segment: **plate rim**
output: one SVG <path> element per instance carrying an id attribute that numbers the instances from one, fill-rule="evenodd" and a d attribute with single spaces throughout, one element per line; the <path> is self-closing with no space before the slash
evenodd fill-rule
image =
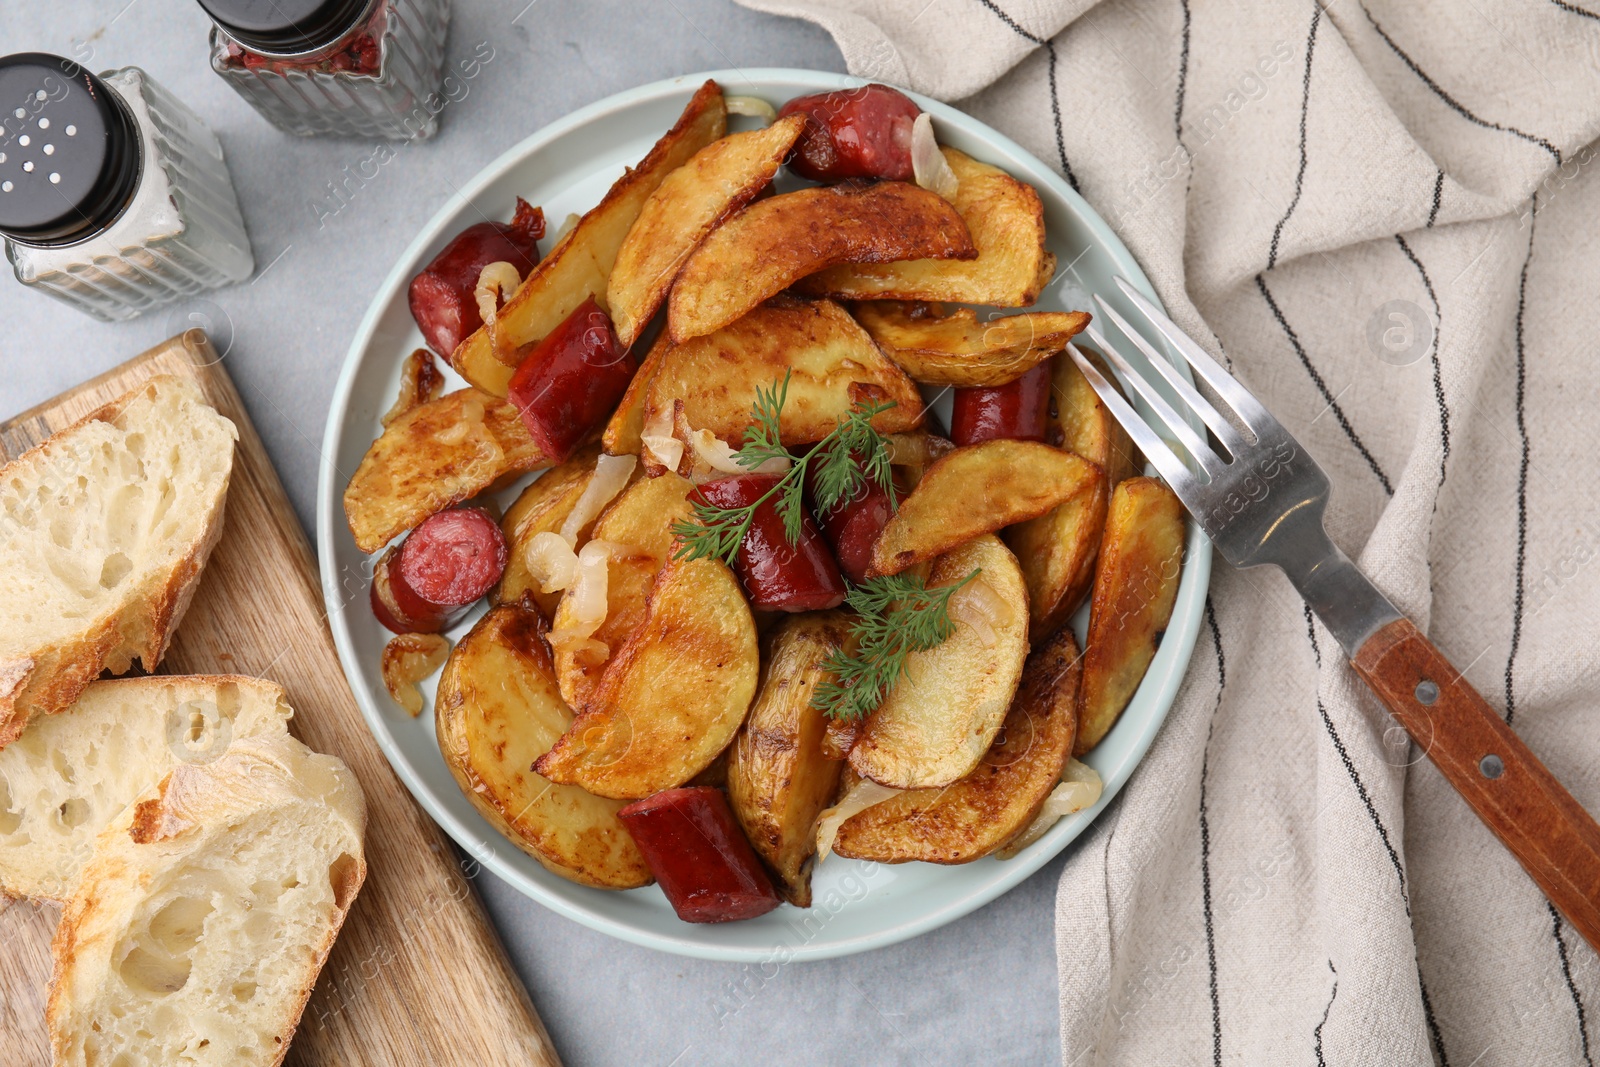
<path id="1" fill-rule="evenodd" d="M 465 824 L 433 797 L 433 791 L 399 745 L 373 695 L 353 680 L 349 663 L 357 661 L 337 575 L 335 538 L 344 530 L 341 483 L 334 459 L 363 357 L 390 302 L 405 291 L 411 265 L 477 195 L 550 142 L 601 118 L 712 80 L 726 87 L 782 81 L 808 83 L 815 92 L 857 87 L 871 80 L 852 75 L 796 68 L 762 67 L 707 71 L 658 80 L 611 95 L 577 109 L 535 131 L 496 157 L 446 199 L 400 254 L 375 291 L 349 345 L 330 400 L 318 468 L 316 545 L 326 614 L 345 677 L 369 729 L 391 767 L 423 811 L 471 857 L 527 897 L 562 916 L 625 942 L 669 953 L 722 962 L 765 963 L 780 954 L 785 961 L 832 958 L 880 948 L 919 936 L 964 916 L 1004 895 L 1061 853 L 1105 812 L 1142 762 L 1167 717 L 1192 658 L 1211 576 L 1211 546 L 1192 519 L 1187 519 L 1186 558 L 1173 621 L 1162 646 L 1178 648 L 1159 675 L 1154 662 L 1140 688 L 1155 682 L 1152 697 L 1159 709 L 1134 738 L 1125 758 L 1104 774 L 1105 791 L 1096 805 L 1060 822 L 1024 854 L 1006 862 L 998 876 L 938 907 L 870 934 L 767 948 L 707 943 L 689 935 L 698 928 L 688 923 L 678 937 L 640 928 L 574 904 L 532 882 L 503 860 L 479 828 Z M 936 119 L 989 141 L 998 149 L 1034 163 L 1044 184 L 1086 223 L 1096 242 L 1129 266 L 1128 280 L 1160 307 L 1160 301 L 1136 257 L 1092 206 L 1052 168 L 1011 138 L 956 108 L 908 90 L 902 90 Z"/>

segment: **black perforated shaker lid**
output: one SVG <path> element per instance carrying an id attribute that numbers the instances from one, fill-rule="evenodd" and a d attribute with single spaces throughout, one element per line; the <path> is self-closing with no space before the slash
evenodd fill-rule
<path id="1" fill-rule="evenodd" d="M 245 47 L 268 54 L 290 55 L 314 50 L 334 43 L 356 24 L 370 5 L 372 0 L 196 0 L 218 27 Z"/>
<path id="2" fill-rule="evenodd" d="M 0 233 L 27 243 L 50 244 L 80 240 L 109 225 L 136 191 L 139 175 L 139 132 L 125 104 L 111 88 L 72 61 L 44 53 L 18 53 L 0 58 Z"/>

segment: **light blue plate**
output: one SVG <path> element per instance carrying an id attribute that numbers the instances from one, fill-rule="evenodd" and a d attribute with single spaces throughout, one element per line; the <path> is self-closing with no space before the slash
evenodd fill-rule
<path id="1" fill-rule="evenodd" d="M 357 549 L 346 526 L 340 499 L 349 477 L 380 430 L 379 417 L 395 397 L 402 358 L 424 343 L 407 309 L 408 281 L 458 230 L 487 218 L 509 219 L 517 194 L 543 208 L 553 225 L 596 204 L 625 166 L 636 163 L 676 119 L 693 91 L 709 77 L 731 94 L 758 95 L 777 105 L 796 95 L 858 86 L 860 79 L 802 70 L 758 69 L 693 75 L 643 86 L 588 106 L 534 134 L 478 174 L 423 228 L 380 287 L 359 327 L 332 399 L 322 455 L 318 504 L 318 552 L 329 619 L 344 669 L 367 722 L 396 771 L 422 806 L 471 856 L 536 901 L 596 930 L 651 948 L 709 959 L 756 962 L 827 958 L 885 946 L 939 927 L 988 903 L 1032 874 L 1086 829 L 1125 784 L 1158 731 L 1185 671 L 1200 625 L 1211 562 L 1210 545 L 1192 524 L 1174 616 L 1146 678 L 1116 726 L 1087 759 L 1105 781 L 1105 793 L 1097 806 L 1064 820 L 1011 861 L 989 859 L 962 866 L 880 865 L 830 858 L 815 872 L 813 909 L 783 907 L 757 920 L 721 925 L 689 925 L 678 920 L 657 887 L 614 893 L 578 886 L 547 871 L 487 824 L 458 789 L 438 750 L 431 713 L 434 679 L 424 686 L 430 711 L 413 720 L 386 695 L 378 666 L 387 635 L 367 607 L 370 560 Z M 1050 246 L 1065 271 L 1043 294 L 1038 309 L 1085 309 L 1085 291 L 1123 303 L 1109 279 L 1118 273 L 1155 298 L 1139 266 L 1101 218 L 1053 171 L 1003 135 L 944 104 L 918 97 L 916 102 L 933 115 L 938 139 L 1035 186 L 1043 201 Z M 459 639 L 481 609 L 450 634 Z"/>

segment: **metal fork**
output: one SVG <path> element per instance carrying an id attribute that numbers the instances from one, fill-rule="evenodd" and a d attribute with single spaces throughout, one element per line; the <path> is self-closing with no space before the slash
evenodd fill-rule
<path id="1" fill-rule="evenodd" d="M 1257 399 L 1126 280 L 1115 279 L 1124 296 L 1214 392 L 1225 412 L 1207 400 L 1133 326 L 1097 295 L 1100 312 L 1147 358 L 1149 365 L 1210 430 L 1220 452 L 1092 324 L 1086 331 L 1189 457 L 1188 464 L 1137 413 L 1075 345 L 1067 349 L 1093 388 L 1185 505 L 1222 555 L 1235 567 L 1277 565 L 1345 650 L 1355 671 L 1587 942 L 1600 951 L 1600 827 L 1444 656 L 1330 540 L 1322 523 L 1330 492 L 1330 480 L 1299 443 Z"/>

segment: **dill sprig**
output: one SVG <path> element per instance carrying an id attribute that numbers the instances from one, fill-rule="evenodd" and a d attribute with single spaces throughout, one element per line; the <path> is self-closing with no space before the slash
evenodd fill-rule
<path id="1" fill-rule="evenodd" d="M 928 590 L 922 578 L 906 574 L 872 579 L 851 589 L 845 604 L 856 612 L 851 631 L 852 641 L 829 654 L 822 666 L 835 677 L 818 686 L 810 703 L 834 719 L 858 720 L 876 710 L 905 671 L 909 654 L 934 648 L 954 634 L 955 624 L 948 614 L 950 597 L 981 573 L 976 568 L 959 582 Z"/>
<path id="2" fill-rule="evenodd" d="M 750 471 L 775 458 L 793 462 L 768 492 L 747 506 L 726 509 L 696 498 L 693 503 L 694 520 L 676 522 L 671 529 L 678 541 L 673 557 L 683 559 L 717 558 L 731 565 L 759 507 L 772 499 L 790 544 L 798 544 L 805 519 L 804 491 L 809 464 L 818 462 L 815 491 L 818 507 L 825 513 L 860 494 L 868 477 L 883 487 L 895 504 L 888 440 L 870 425 L 873 418 L 895 406 L 893 402 L 870 401 L 856 406 L 837 420 L 835 428 L 801 457 L 794 458 L 781 441 L 780 416 L 786 401 L 792 371 L 766 389 L 757 388 L 752 408 L 752 424 L 745 432 L 743 445 L 735 454 L 735 461 Z"/>
<path id="3" fill-rule="evenodd" d="M 894 407 L 894 401 L 868 401 L 857 406 L 837 425 L 831 446 L 821 455 L 815 479 L 815 493 L 819 510 L 826 514 L 841 503 L 857 500 L 869 480 L 877 483 L 889 497 L 892 509 L 898 503 L 892 479 L 892 468 L 887 439 L 872 427 L 871 418 Z"/>

